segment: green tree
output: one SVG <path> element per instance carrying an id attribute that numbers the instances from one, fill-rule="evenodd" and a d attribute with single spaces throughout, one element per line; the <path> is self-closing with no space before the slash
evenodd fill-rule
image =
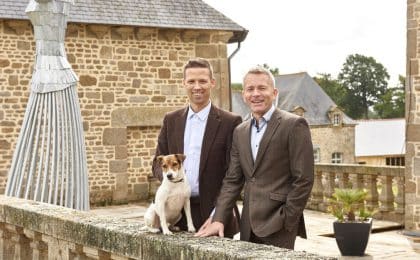
<path id="1" fill-rule="evenodd" d="M 349 55 L 346 60 L 341 71 L 338 76 L 338 80 L 347 91 L 346 100 L 345 102 L 350 105 L 347 109 L 347 113 L 352 115 L 354 119 L 363 118 L 369 118 L 369 108 L 373 105 L 386 93 L 387 87 L 387 82 L 389 78 L 389 74 L 383 65 L 377 62 L 373 57 L 369 57 L 358 54 Z"/>
<path id="2" fill-rule="evenodd" d="M 387 89 L 384 95 L 382 95 L 378 103 L 374 105 L 374 109 L 380 118 L 401 118 L 405 116 L 405 77 L 399 74 L 399 83 L 396 87 Z"/>
<path id="3" fill-rule="evenodd" d="M 332 78 L 331 74 L 323 73 L 322 73 L 317 76 L 313 78 L 318 84 L 335 103 L 340 107 L 345 108 L 345 103 L 344 103 L 346 96 L 346 90 L 336 79 Z"/>
<path id="4" fill-rule="evenodd" d="M 263 66 L 264 68 L 269 70 L 273 75 L 273 76 L 277 76 L 280 75 L 279 70 L 277 67 L 270 67 L 268 64 L 264 63 Z"/>

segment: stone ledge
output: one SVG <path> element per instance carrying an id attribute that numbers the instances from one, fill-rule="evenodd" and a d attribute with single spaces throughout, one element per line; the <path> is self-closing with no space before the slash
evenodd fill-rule
<path id="1" fill-rule="evenodd" d="M 47 204 L 0 195 L 0 221 L 12 225 L 51 236 L 57 239 L 102 250 L 116 255 L 138 259 L 335 259 L 328 257 L 323 257 L 312 254 L 234 240 L 215 238 L 195 238 L 189 233 L 179 233 L 173 236 L 164 236 L 160 234 L 152 234 L 140 231 L 141 223 L 112 217 L 100 216 L 90 212 L 84 212 Z"/>

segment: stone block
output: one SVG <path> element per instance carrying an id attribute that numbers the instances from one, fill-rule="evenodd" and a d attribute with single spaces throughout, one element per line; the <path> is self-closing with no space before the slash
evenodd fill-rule
<path id="1" fill-rule="evenodd" d="M 406 138 L 408 142 L 420 142 L 420 124 L 410 124 L 408 125 L 407 126 L 407 134 Z"/>
<path id="2" fill-rule="evenodd" d="M 169 60 L 174 61 L 178 60 L 178 52 L 174 51 L 169 51 Z"/>
<path id="3" fill-rule="evenodd" d="M 100 58 L 108 59 L 112 59 L 113 55 L 113 48 L 109 46 L 102 46 L 100 50 Z"/>
<path id="4" fill-rule="evenodd" d="M 161 67 L 158 71 L 159 78 L 162 79 L 167 79 L 171 78 L 171 73 L 170 69 L 162 68 Z"/>
<path id="5" fill-rule="evenodd" d="M 8 82 L 8 83 L 10 86 L 14 86 L 18 85 L 19 81 L 18 83 L 18 76 L 16 75 L 9 75 Z"/>
<path id="6" fill-rule="evenodd" d="M 132 103 L 146 103 L 149 99 L 149 97 L 147 96 L 133 96 L 129 97 L 129 102 Z"/>
<path id="7" fill-rule="evenodd" d="M 118 69 L 121 71 L 133 71 L 134 69 L 133 62 L 119 61 L 118 64 Z"/>
<path id="8" fill-rule="evenodd" d="M 420 158 L 414 158 L 414 164 L 413 171 L 413 175 L 417 177 L 420 177 Z"/>
<path id="9" fill-rule="evenodd" d="M 139 79 L 133 79 L 132 83 L 132 87 L 135 88 L 139 88 L 141 85 L 141 80 Z"/>
<path id="10" fill-rule="evenodd" d="M 31 45 L 30 42 L 24 41 L 17 41 L 17 48 L 20 50 L 29 50 L 31 49 Z"/>
<path id="11" fill-rule="evenodd" d="M 218 56 L 218 50 L 217 46 L 209 44 L 207 46 L 207 44 L 205 45 L 197 45 L 196 48 L 196 52 L 195 56 L 205 58 L 217 58 Z"/>
<path id="12" fill-rule="evenodd" d="M 105 103 L 113 103 L 114 101 L 114 93 L 112 92 L 102 92 L 102 102 Z"/>
<path id="13" fill-rule="evenodd" d="M 135 157 L 133 158 L 132 159 L 132 163 L 131 168 L 142 168 L 142 158 L 140 157 Z"/>
<path id="14" fill-rule="evenodd" d="M 140 49 L 138 48 L 129 48 L 129 54 L 135 56 L 141 55 L 140 54 Z"/>
<path id="15" fill-rule="evenodd" d="M 125 160 L 112 160 L 114 161 L 109 161 L 109 171 L 113 173 L 126 173 L 127 171 L 127 161 Z"/>
<path id="16" fill-rule="evenodd" d="M 127 146 L 125 145 L 121 146 L 115 146 L 115 159 L 127 159 L 128 154 L 127 150 Z"/>
<path id="17" fill-rule="evenodd" d="M 126 173 L 117 173 L 116 175 L 115 173 L 115 178 L 116 182 L 115 189 L 113 193 L 113 202 L 114 200 L 117 204 L 118 203 L 126 201 L 128 193 L 128 174 Z"/>
<path id="18" fill-rule="evenodd" d="M 97 84 L 97 80 L 96 78 L 89 75 L 82 75 L 79 77 L 79 81 L 82 86 L 95 86 Z"/>
<path id="19" fill-rule="evenodd" d="M 153 96 L 151 99 L 153 102 L 162 103 L 166 101 L 166 96 Z"/>
<path id="20" fill-rule="evenodd" d="M 89 99 L 100 99 L 101 95 L 101 93 L 97 92 L 86 92 L 86 97 Z"/>
<path id="21" fill-rule="evenodd" d="M 139 184 L 134 184 L 133 187 L 133 191 L 136 196 L 136 199 L 143 200 L 147 200 L 149 197 L 149 184 L 147 183 L 141 183 Z"/>
<path id="22" fill-rule="evenodd" d="M 105 128 L 103 133 L 102 140 L 104 145 L 126 145 L 127 143 L 127 132 L 126 128 Z"/>
<path id="23" fill-rule="evenodd" d="M 147 63 L 149 64 L 148 65 L 151 67 L 162 67 L 164 65 L 163 61 L 151 61 Z"/>
<path id="24" fill-rule="evenodd" d="M 127 108 L 118 108 L 111 112 L 111 125 L 114 127 L 140 126 L 161 126 L 163 118 L 166 113 L 174 110 L 180 107 L 129 107 Z M 115 129 L 121 129 L 120 127 Z"/>
<path id="25" fill-rule="evenodd" d="M 106 81 L 110 81 L 113 82 L 118 81 L 118 76 L 114 75 L 106 75 L 105 78 Z"/>
<path id="26" fill-rule="evenodd" d="M 10 61 L 6 59 L 0 59 L 0 68 L 2 68 L 6 67 L 10 65 Z"/>
<path id="27" fill-rule="evenodd" d="M 4 140 L 0 140 L 0 150 L 7 150 L 11 149 L 11 145 L 8 141 Z"/>

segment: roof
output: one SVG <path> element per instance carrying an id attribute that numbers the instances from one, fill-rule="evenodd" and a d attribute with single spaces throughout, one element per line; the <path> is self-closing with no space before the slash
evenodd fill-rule
<path id="1" fill-rule="evenodd" d="M 247 34 L 247 30 L 230 19 L 201 0 L 100 0 L 75 0 L 75 4 L 71 9 L 68 22 L 95 24 L 120 25 L 155 27 L 167 28 L 190 29 L 224 30 L 234 32 L 234 35 L 229 42 L 243 41 Z M 29 0 L 2 0 L 0 7 L 0 18 L 27 20 L 28 18 L 24 12 Z"/>
<path id="2" fill-rule="evenodd" d="M 275 77 L 275 83 L 278 93 L 277 107 L 283 110 L 291 112 L 298 106 L 302 107 L 305 111 L 304 116 L 310 125 L 332 125 L 328 115 L 331 108 L 337 105 L 332 100 L 308 73 L 304 72 L 300 73 L 279 75 Z M 234 92 L 232 95 L 232 111 L 241 115 L 244 119 L 248 115 L 249 111 L 243 101 L 238 92 Z M 343 124 L 355 124 L 356 122 L 346 115 L 344 113 L 343 118 Z"/>
<path id="3" fill-rule="evenodd" d="M 355 156 L 372 156 L 395 155 L 400 155 L 405 154 L 405 127 L 406 123 L 404 118 L 397 119 L 364 120 L 358 120 L 355 129 Z"/>

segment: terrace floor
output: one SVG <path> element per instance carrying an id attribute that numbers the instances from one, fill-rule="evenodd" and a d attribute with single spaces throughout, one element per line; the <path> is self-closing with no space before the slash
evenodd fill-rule
<path id="1" fill-rule="evenodd" d="M 373 220 L 373 231 L 370 236 L 365 256 L 361 257 L 341 257 L 334 238 L 324 235 L 331 235 L 333 232 L 332 224 L 335 218 L 326 213 L 309 210 L 305 210 L 305 219 L 308 235 L 308 239 L 302 239 L 298 237 L 295 244 L 295 250 L 308 252 L 326 256 L 338 257 L 341 259 L 402 259 L 406 260 L 413 259 L 420 259 L 420 254 L 414 251 L 406 237 L 402 234 L 402 230 L 398 229 L 399 224 L 394 222 Z M 142 203 L 137 203 L 133 204 L 92 208 L 91 211 L 99 215 L 104 215 L 123 218 L 132 221 L 142 221 L 143 216 L 148 204 Z M 389 231 L 377 231 L 389 228 L 394 230 Z"/>

